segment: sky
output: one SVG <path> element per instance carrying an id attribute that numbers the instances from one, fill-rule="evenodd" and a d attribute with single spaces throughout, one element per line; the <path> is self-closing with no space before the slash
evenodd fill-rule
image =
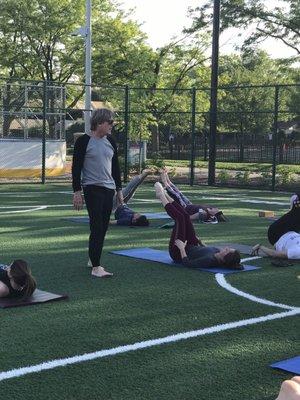
<path id="1" fill-rule="evenodd" d="M 135 11 L 131 14 L 131 18 L 142 24 L 141 28 L 148 36 L 148 43 L 155 49 L 168 43 L 173 35 L 179 35 L 183 27 L 187 27 L 191 25 L 191 19 L 187 18 L 188 7 L 196 7 L 203 4 L 205 0 L 120 0 L 122 8 L 127 11 L 135 7 Z M 295 52 L 291 51 L 287 46 L 281 45 L 278 40 L 270 39 L 264 43 L 261 47 L 269 53 L 271 57 L 278 57 L 283 58 L 295 55 Z M 220 36 L 220 53 L 227 54 L 234 52 L 234 44 L 239 40 L 240 44 L 242 39 L 238 39 L 237 34 L 239 33 L 237 29 L 230 29 Z M 276 0 L 265 0 L 265 2 L 273 5 Z"/>

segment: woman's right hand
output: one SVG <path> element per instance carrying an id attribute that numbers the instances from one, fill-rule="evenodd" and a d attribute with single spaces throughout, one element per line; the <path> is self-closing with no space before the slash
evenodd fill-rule
<path id="1" fill-rule="evenodd" d="M 84 204 L 83 196 L 81 192 L 82 191 L 76 191 L 78 192 L 74 192 L 73 197 L 73 203 L 75 210 L 79 211 L 80 210 L 83 208 L 83 202 Z"/>
<path id="2" fill-rule="evenodd" d="M 187 241 L 183 242 L 182 240 L 178 239 L 176 239 L 174 243 L 175 243 L 176 246 L 180 249 L 184 249 L 186 247 Z"/>

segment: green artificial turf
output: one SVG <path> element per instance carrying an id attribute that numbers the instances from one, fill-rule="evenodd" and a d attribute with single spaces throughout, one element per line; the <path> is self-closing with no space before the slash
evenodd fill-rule
<path id="1" fill-rule="evenodd" d="M 69 295 L 69 301 L 1 310 L 1 367 L 0 372 L 53 360 L 165 337 L 174 334 L 212 327 L 221 324 L 283 312 L 280 308 L 263 305 L 235 295 L 219 286 L 213 274 L 169 266 L 110 254 L 111 250 L 136 247 L 152 247 L 156 249 L 167 249 L 170 230 L 158 229 L 163 220 L 152 221 L 149 228 L 110 227 L 106 238 L 102 264 L 116 275 L 111 279 L 92 279 L 87 264 L 88 225 L 69 222 L 63 219 L 75 215 L 86 215 L 86 211 L 76 213 L 71 206 L 72 198 L 69 185 L 0 186 L 0 223 L 1 263 L 7 263 L 16 258 L 23 258 L 29 261 L 40 289 Z M 293 316 L 143 349 L 0 381 L 2 397 L 6 399 L 58 399 L 63 400 L 150 399 L 275 400 L 281 381 L 292 375 L 269 368 L 269 363 L 299 355 L 299 316 Z M 273 210 L 279 215 L 287 210 L 287 205 L 243 203 L 237 200 L 247 198 L 288 203 L 289 195 L 282 193 L 182 186 L 185 192 L 194 202 L 211 203 L 222 209 L 230 222 L 213 225 L 195 224 L 197 233 L 207 244 L 226 241 L 246 244 L 267 243 L 266 234 L 269 221 L 257 216 L 259 210 Z M 274 302 L 300 307 L 299 284 L 299 264 L 286 268 L 274 268 L 267 258 L 250 262 L 263 268 L 255 271 L 226 276 L 227 282 L 240 290 Z M 139 202 L 139 199 L 154 199 L 153 186 L 145 184 L 139 189 L 131 205 L 136 211 L 159 212 L 163 208 L 157 203 Z M 46 206 L 46 209 L 20 213 L 21 207 Z"/>

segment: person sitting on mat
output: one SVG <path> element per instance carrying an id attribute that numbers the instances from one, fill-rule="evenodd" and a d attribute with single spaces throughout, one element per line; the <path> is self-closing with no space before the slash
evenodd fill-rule
<path id="1" fill-rule="evenodd" d="M 126 187 L 122 189 L 123 197 L 123 202 L 119 205 L 116 196 L 114 197 L 113 206 L 115 220 L 117 225 L 130 226 L 149 226 L 149 221 L 146 216 L 136 212 L 129 208 L 127 204 L 134 195 L 137 189 L 148 175 L 154 171 L 147 169 L 143 170 L 141 174 L 133 177 Z"/>
<path id="2" fill-rule="evenodd" d="M 213 207 L 206 205 L 198 204 L 194 204 L 174 185 L 171 181 L 169 177 L 166 169 L 165 168 L 161 170 L 161 180 L 169 196 L 183 207 L 189 215 L 191 220 L 198 220 L 202 222 L 210 223 L 225 222 L 227 221 L 222 211 L 220 211 L 217 207 Z"/>
<path id="3" fill-rule="evenodd" d="M 300 259 L 300 233 L 299 235 L 300 227 L 300 195 L 296 194 L 291 197 L 291 209 L 285 214 L 269 226 L 268 233 L 268 239 L 271 245 L 273 245 L 275 249 L 271 249 L 260 244 L 255 245 L 252 249 L 252 255 L 257 255 L 260 251 L 265 255 L 278 258 L 287 259 Z"/>
<path id="4" fill-rule="evenodd" d="M 31 296 L 36 288 L 36 282 L 31 273 L 31 271 L 26 261 L 22 260 L 15 260 L 8 266 L 0 266 L 0 297 L 19 298 L 26 298 Z"/>
<path id="5" fill-rule="evenodd" d="M 228 247 L 221 249 L 214 247 L 204 245 L 196 236 L 194 228 L 189 216 L 184 208 L 180 204 L 176 202 L 165 192 L 163 186 L 157 181 L 155 185 L 156 196 L 162 203 L 169 216 L 176 222 L 170 238 L 169 247 L 169 253 L 174 262 L 180 262 L 187 267 L 194 268 L 217 267 L 217 266 L 230 269 L 243 269 L 243 267 L 240 263 L 240 253 L 236 250 Z"/>

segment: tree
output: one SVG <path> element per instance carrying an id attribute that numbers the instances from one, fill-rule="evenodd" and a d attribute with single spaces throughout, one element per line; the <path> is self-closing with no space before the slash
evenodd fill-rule
<path id="1" fill-rule="evenodd" d="M 79 38 L 73 38 L 70 34 L 84 17 L 84 9 L 82 0 L 1 0 L 0 31 L 1 36 L 0 51 L 0 70 L 8 80 L 4 81 L 3 89 L 3 108 L 10 111 L 4 114 L 3 129 L 3 134 L 7 133 L 11 122 L 15 117 L 15 112 L 20 112 L 23 108 L 28 90 L 23 83 L 14 82 L 17 79 L 30 79 L 36 81 L 44 80 L 48 82 L 58 81 L 62 84 L 69 81 L 75 72 L 82 75 L 83 67 L 83 53 L 82 44 Z M 36 82 L 32 82 L 30 87 L 36 86 L 32 93 L 34 93 L 34 99 L 29 99 L 31 105 L 36 111 L 37 117 L 42 114 L 43 88 Z M 47 106 L 52 112 L 56 105 L 56 88 L 52 86 L 47 93 Z M 54 127 L 56 122 L 53 111 L 48 118 L 50 136 L 53 136 L 55 131 Z"/>
<path id="2" fill-rule="evenodd" d="M 265 1 L 257 0 L 223 0 L 221 8 L 221 32 L 230 27 L 245 28 L 252 24 L 255 28 L 245 41 L 244 46 L 255 46 L 266 39 L 271 37 L 277 39 L 295 51 L 296 56 L 299 58 L 300 54 L 300 5 L 299 0 L 280 0 L 280 6 L 269 8 Z M 212 0 L 208 0 L 203 6 L 190 11 L 194 19 L 191 31 L 196 31 L 203 28 L 207 29 L 211 23 L 212 17 Z"/>

